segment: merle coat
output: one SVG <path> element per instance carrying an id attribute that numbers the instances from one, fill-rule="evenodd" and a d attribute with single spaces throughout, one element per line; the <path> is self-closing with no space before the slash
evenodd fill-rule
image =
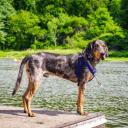
<path id="1" fill-rule="evenodd" d="M 40 78 L 43 76 L 47 77 L 50 75 L 55 75 L 60 77 L 71 81 L 77 83 L 79 89 L 78 90 L 77 108 L 77 112 L 81 114 L 85 114 L 83 110 L 84 92 L 83 94 L 84 89 L 84 85 L 91 79 L 93 75 L 85 65 L 82 65 L 80 68 L 81 70 L 79 78 L 76 73 L 76 68 L 79 61 L 79 58 L 82 57 L 90 64 L 92 69 L 94 69 L 96 65 L 101 59 L 105 59 L 108 53 L 107 47 L 105 43 L 106 42 L 101 41 L 100 39 L 89 44 L 86 49 L 83 50 L 82 53 L 67 55 L 63 55 L 45 52 L 35 54 L 25 57 L 22 61 L 19 70 L 18 77 L 16 83 L 16 85 L 13 91 L 12 95 L 14 95 L 19 88 L 22 77 L 24 65 L 26 65 L 26 71 L 28 76 L 28 80 L 29 82 L 28 87 L 23 96 L 23 102 L 24 110 L 30 117 L 35 116 L 30 107 L 31 100 L 33 96 L 37 90 L 39 86 L 40 82 Z"/>

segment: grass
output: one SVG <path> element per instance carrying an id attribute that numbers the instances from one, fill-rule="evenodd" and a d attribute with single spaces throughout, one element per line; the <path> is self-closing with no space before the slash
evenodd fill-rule
<path id="1" fill-rule="evenodd" d="M 108 57 L 106 60 L 106 61 L 117 62 L 128 62 L 128 57 Z"/>
<path id="2" fill-rule="evenodd" d="M 63 54 L 72 54 L 76 53 L 81 52 L 81 49 L 55 49 L 39 50 L 35 50 L 27 49 L 29 50 L 19 51 L 0 51 L 0 58 L 5 58 L 18 59 L 22 59 L 24 56 L 40 52 L 45 52 L 43 51 L 48 52 Z M 128 63 L 128 51 L 110 51 L 109 53 L 109 57 L 105 60 L 108 61 L 121 61 L 119 62 L 123 61 L 127 61 Z"/>
<path id="3" fill-rule="evenodd" d="M 49 52 L 63 54 L 72 54 L 77 53 L 82 51 L 79 49 L 47 49 L 43 50 L 45 49 L 41 50 L 35 50 L 27 49 L 29 50 L 19 51 L 0 51 L 0 58 L 9 58 L 16 59 L 20 59 L 27 55 L 29 55 L 40 52 Z"/>
<path id="4" fill-rule="evenodd" d="M 128 51 L 110 51 L 109 54 L 110 57 L 121 57 L 128 58 Z"/>

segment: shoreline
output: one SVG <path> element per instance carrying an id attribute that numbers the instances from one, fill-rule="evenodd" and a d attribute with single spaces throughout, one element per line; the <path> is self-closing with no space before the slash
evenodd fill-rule
<path id="1" fill-rule="evenodd" d="M 103 60 L 103 62 L 128 62 L 128 57 L 108 57 L 107 59 Z M 22 59 L 20 56 L 19 58 L 15 57 L 10 57 L 6 56 L 8 57 L 0 57 L 0 60 L 5 59 L 10 59 L 16 62 L 21 62 L 21 60 L 26 56 L 22 56 Z"/>
<path id="2" fill-rule="evenodd" d="M 0 51 L 0 59 L 12 59 L 17 61 L 18 59 L 18 61 L 25 57 L 25 56 L 41 52 L 47 52 L 56 53 L 64 55 L 73 54 L 79 53 L 83 50 L 79 49 L 45 49 L 37 50 L 27 49 L 29 50 L 21 51 Z M 128 62 L 128 51 L 121 51 L 123 52 L 119 51 L 110 51 L 109 53 L 109 57 L 105 59 L 107 60 L 104 61 L 113 62 Z"/>
<path id="3" fill-rule="evenodd" d="M 128 57 L 110 57 L 105 60 L 102 61 L 104 62 L 128 62 Z M 23 58 L 11 57 L 0 57 L 0 60 L 5 59 L 10 59 L 16 62 L 20 62 L 25 56 L 21 57 Z"/>

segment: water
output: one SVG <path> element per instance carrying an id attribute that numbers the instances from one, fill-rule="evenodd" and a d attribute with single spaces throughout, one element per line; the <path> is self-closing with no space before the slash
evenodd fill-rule
<path id="1" fill-rule="evenodd" d="M 97 76 L 102 83 L 103 85 L 103 89 L 98 85 L 95 79 L 88 83 L 86 87 L 85 94 L 86 101 L 85 106 L 85 111 L 94 112 L 103 112 L 106 116 L 108 120 L 108 122 L 106 126 L 108 128 L 127 128 L 128 126 L 128 63 L 122 62 L 123 63 L 115 62 L 103 62 L 97 65 Z M 42 78 L 42 81 L 41 86 L 36 95 L 33 99 L 32 106 L 33 107 L 39 107 L 47 109 L 61 110 L 68 111 L 76 111 L 77 88 L 76 84 L 75 84 L 71 82 L 54 76 L 55 77 L 51 76 L 48 78 Z M 12 97 L 11 94 L 14 87 L 17 76 L 19 64 L 18 63 L 8 59 L 0 59 L 0 105 L 21 106 L 22 106 L 22 99 L 21 97 L 27 86 L 27 80 L 24 72 L 24 74 L 23 81 L 22 81 L 20 89 L 15 97 Z"/>

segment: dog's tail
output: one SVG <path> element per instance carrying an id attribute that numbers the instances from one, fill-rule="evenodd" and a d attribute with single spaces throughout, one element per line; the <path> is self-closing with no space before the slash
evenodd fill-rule
<path id="1" fill-rule="evenodd" d="M 25 65 L 29 58 L 28 56 L 26 57 L 22 60 L 22 61 L 20 65 L 19 71 L 17 79 L 14 90 L 13 89 L 12 95 L 15 95 L 20 86 L 20 85 L 22 78 L 23 71 L 24 65 Z"/>

